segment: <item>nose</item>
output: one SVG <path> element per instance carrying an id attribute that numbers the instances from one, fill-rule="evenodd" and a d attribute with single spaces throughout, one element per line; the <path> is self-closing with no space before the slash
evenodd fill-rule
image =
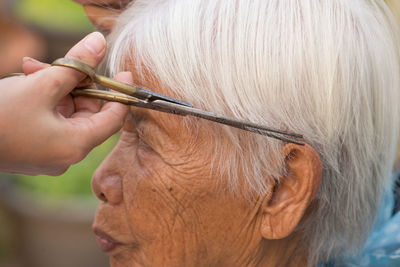
<path id="1" fill-rule="evenodd" d="M 92 181 L 92 189 L 97 198 L 104 202 L 114 205 L 119 204 L 123 199 L 122 184 L 122 180 L 120 175 L 117 171 L 115 165 L 114 167 L 110 166 L 109 160 L 107 158 L 98 168 L 93 176 Z"/>

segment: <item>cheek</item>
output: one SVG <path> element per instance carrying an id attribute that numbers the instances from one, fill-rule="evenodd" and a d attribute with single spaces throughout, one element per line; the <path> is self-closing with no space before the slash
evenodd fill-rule
<path id="1" fill-rule="evenodd" d="M 164 230 L 166 226 L 164 222 L 169 221 L 171 207 L 175 205 L 173 199 L 169 193 L 168 186 L 168 181 L 165 177 L 169 169 L 156 153 L 149 147 L 145 144 L 139 142 L 137 148 L 136 155 L 131 155 L 129 170 L 124 176 L 123 183 L 124 200 L 129 223 L 132 230 L 142 242 L 154 239 Z"/>

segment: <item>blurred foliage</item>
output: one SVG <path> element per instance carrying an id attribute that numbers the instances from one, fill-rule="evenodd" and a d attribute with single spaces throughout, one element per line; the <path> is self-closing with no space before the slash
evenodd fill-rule
<path id="1" fill-rule="evenodd" d="M 17 16 L 28 24 L 43 28 L 50 30 L 60 30 L 66 32 L 86 32 L 94 29 L 83 10 L 82 6 L 70 0 L 17 0 L 14 7 Z"/>
<path id="2" fill-rule="evenodd" d="M 112 149 L 118 141 L 119 135 L 114 135 L 98 147 L 92 150 L 86 158 L 78 164 L 71 166 L 67 172 L 58 177 L 53 177 L 42 175 L 36 177 L 26 176 L 17 176 L 16 183 L 21 186 L 30 190 L 36 195 L 42 195 L 48 197 L 67 197 L 72 195 L 79 196 L 88 196 L 92 195 L 91 188 L 91 178 L 95 170 L 106 156 Z"/>

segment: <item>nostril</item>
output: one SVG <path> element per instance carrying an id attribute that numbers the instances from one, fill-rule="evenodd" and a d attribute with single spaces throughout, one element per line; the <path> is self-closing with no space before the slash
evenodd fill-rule
<path id="1" fill-rule="evenodd" d="M 123 199 L 122 184 L 122 180 L 120 176 L 116 174 L 113 174 L 97 172 L 94 176 L 92 182 L 92 188 L 94 193 L 98 199 L 109 204 L 116 205 L 120 203 Z"/>

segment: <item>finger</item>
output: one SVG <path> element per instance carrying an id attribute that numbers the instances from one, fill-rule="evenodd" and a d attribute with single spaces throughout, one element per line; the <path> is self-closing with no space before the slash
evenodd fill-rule
<path id="1" fill-rule="evenodd" d="M 88 129 L 91 136 L 85 141 L 92 146 L 91 147 L 97 146 L 103 142 L 113 134 L 119 130 L 120 130 L 123 125 L 124 121 L 129 109 L 129 107 L 120 103 L 112 102 L 107 102 L 98 113 L 93 114 L 90 118 L 91 125 Z M 132 84 L 132 76 L 130 72 L 123 72 L 116 75 L 114 79 L 127 83 Z"/>
<path id="2" fill-rule="evenodd" d="M 102 108 L 100 112 L 95 114 L 91 118 L 91 122 L 92 120 L 94 126 L 97 130 L 93 137 L 90 141 L 93 147 L 97 146 L 103 142 L 115 133 L 119 131 L 122 127 L 129 109 L 128 107 L 120 103 L 112 102 L 107 102 Z"/>
<path id="3" fill-rule="evenodd" d="M 50 67 L 50 65 L 45 63 L 43 63 L 35 59 L 29 57 L 25 57 L 23 60 L 22 68 L 24 73 L 27 75 L 34 73 L 45 68 Z"/>
<path id="4" fill-rule="evenodd" d="M 66 95 L 75 88 L 77 84 L 85 78 L 85 74 L 70 68 L 54 66 L 38 72 L 38 79 L 47 85 L 48 88 L 44 90 L 46 94 L 51 95 L 50 102 L 56 102 Z M 100 32 L 95 32 L 88 35 L 71 49 L 66 56 L 68 58 L 76 59 L 85 63 L 91 67 L 96 68 L 103 58 L 106 51 L 106 42 L 104 37 Z"/>

